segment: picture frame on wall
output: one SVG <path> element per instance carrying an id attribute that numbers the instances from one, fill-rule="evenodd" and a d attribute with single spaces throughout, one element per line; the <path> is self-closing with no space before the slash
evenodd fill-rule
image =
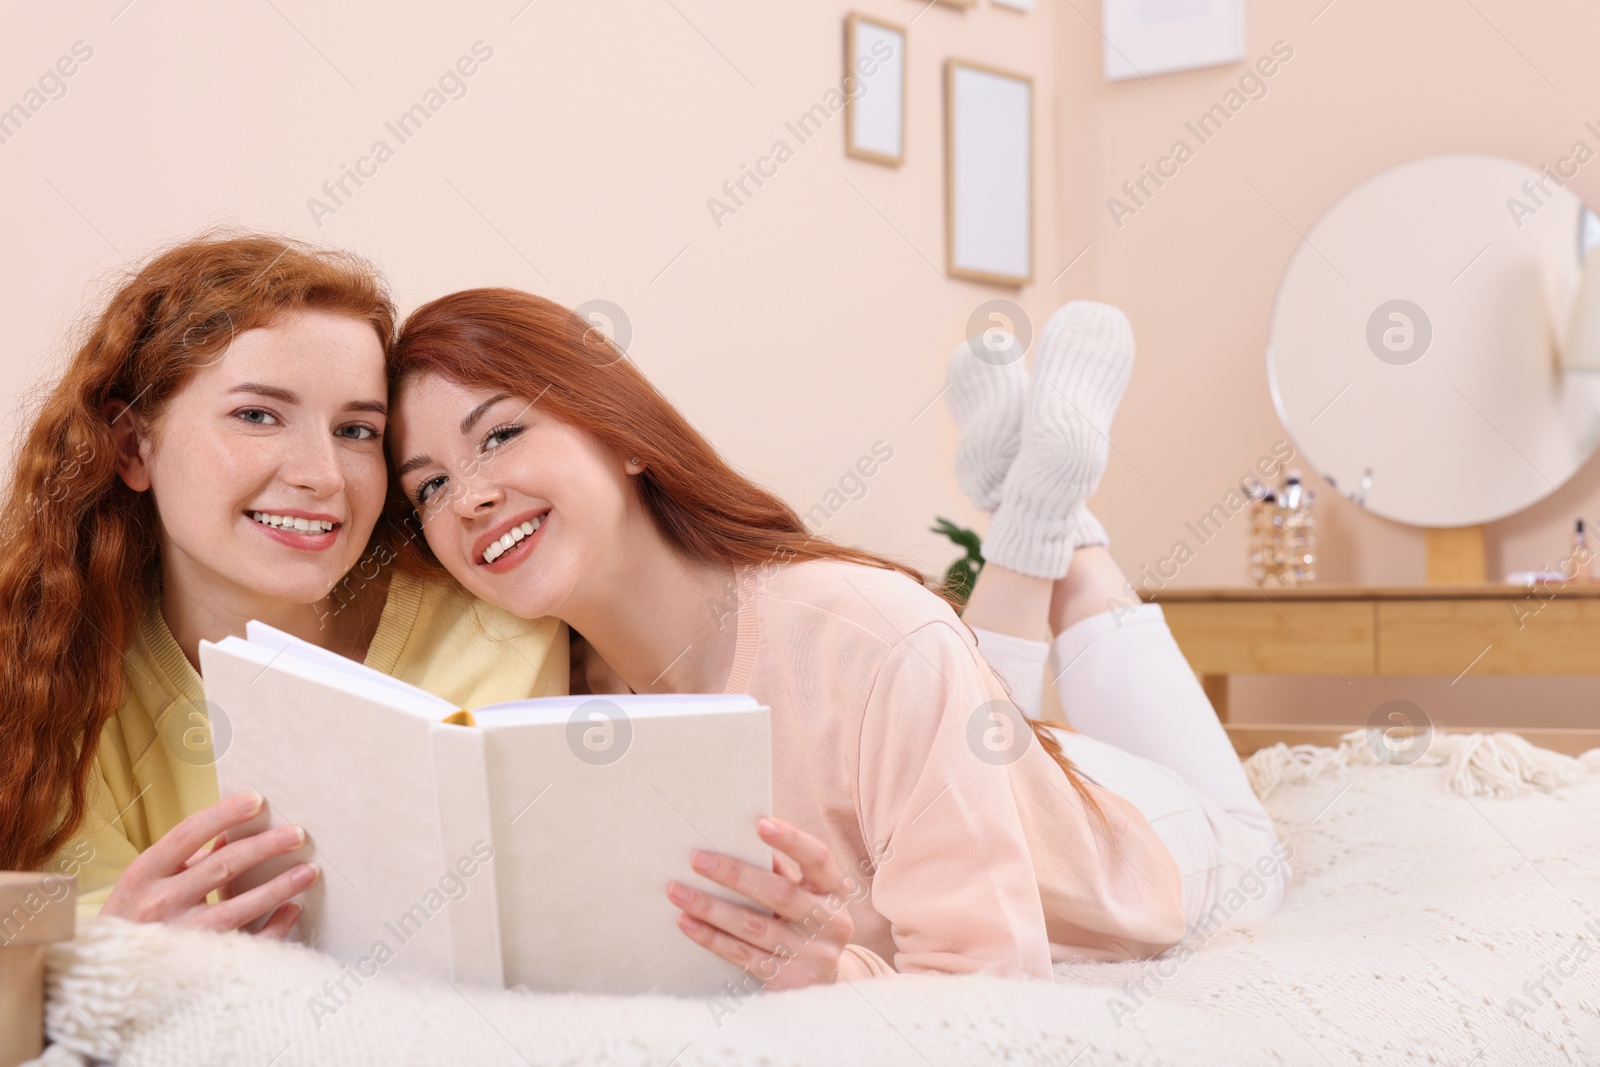
<path id="1" fill-rule="evenodd" d="M 851 13 L 846 19 L 845 74 L 861 83 L 860 91 L 846 96 L 845 115 L 846 154 L 852 158 L 897 167 L 904 161 L 907 28 L 859 13 Z"/>
<path id="2" fill-rule="evenodd" d="M 1243 61 L 1246 55 L 1246 23 L 1245 0 L 1103 0 L 1104 76 L 1113 81 Z"/>
<path id="3" fill-rule="evenodd" d="M 1033 281 L 1033 232 L 1033 80 L 1028 76 L 953 57 L 945 63 L 946 176 L 946 256 L 948 277 L 1018 287 Z"/>

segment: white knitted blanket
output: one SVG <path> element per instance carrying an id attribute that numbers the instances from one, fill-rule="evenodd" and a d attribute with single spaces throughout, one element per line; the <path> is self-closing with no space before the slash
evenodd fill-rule
<path id="1" fill-rule="evenodd" d="M 662 1067 L 748 1064 L 1077 1064 L 1225 1065 L 1314 1064 L 1600 1065 L 1600 749 L 1576 760 L 1530 746 L 1512 735 L 1440 735 L 1421 762 L 1402 767 L 1379 763 L 1356 732 L 1337 749 L 1280 746 L 1253 756 L 1246 766 L 1293 852 L 1294 879 L 1285 907 L 1270 919 L 1193 936 L 1154 962 L 1060 965 L 1057 982 L 911 976 L 717 1002 L 661 997 L 562 996 L 461 987 L 378 973 L 329 1014 L 326 986 L 342 973 L 334 961 L 301 947 L 93 919 L 49 958 L 47 1063 L 290 1067 L 297 1064 L 592 1064 Z"/>

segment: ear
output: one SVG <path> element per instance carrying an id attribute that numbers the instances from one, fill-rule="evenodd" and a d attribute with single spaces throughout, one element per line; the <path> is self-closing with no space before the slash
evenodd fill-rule
<path id="1" fill-rule="evenodd" d="M 624 464 L 625 473 L 629 475 L 636 475 L 641 473 L 646 469 L 646 465 L 635 457 L 629 457 Z"/>
<path id="2" fill-rule="evenodd" d="M 113 437 L 118 473 L 126 485 L 136 492 L 148 491 L 151 486 L 145 447 L 147 433 L 142 419 L 132 406 L 121 400 L 111 400 L 104 405 L 103 412 L 108 421 Z"/>

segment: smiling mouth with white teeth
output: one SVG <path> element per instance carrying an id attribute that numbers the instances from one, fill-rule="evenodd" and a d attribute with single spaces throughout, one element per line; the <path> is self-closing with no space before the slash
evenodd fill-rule
<path id="1" fill-rule="evenodd" d="M 516 544 L 537 531 L 546 516 L 542 515 L 524 522 L 510 530 L 486 549 L 481 562 L 486 565 L 492 563 Z"/>
<path id="2" fill-rule="evenodd" d="M 307 519 L 262 512 L 249 512 L 249 516 L 256 522 L 270 528 L 300 533 L 319 534 L 331 532 L 337 524 L 323 520 Z"/>

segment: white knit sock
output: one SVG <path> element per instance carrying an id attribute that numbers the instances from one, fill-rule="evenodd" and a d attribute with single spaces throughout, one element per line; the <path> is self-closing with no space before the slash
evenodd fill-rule
<path id="1" fill-rule="evenodd" d="M 1131 328 L 1124 314 L 1113 306 L 1075 300 L 1054 313 L 1043 334 L 1025 407 L 1021 447 L 1007 474 L 983 549 L 985 559 L 1023 574 L 1054 579 L 1066 575 L 1073 550 L 1081 544 L 1105 543 L 1105 530 L 1083 505 L 1099 482 L 1107 461 L 1110 423 L 1130 376 L 1134 348 Z"/>
<path id="2" fill-rule="evenodd" d="M 1005 477 L 1020 448 L 1023 413 L 1029 379 L 1020 354 L 1005 363 L 983 358 L 973 351 L 972 342 L 964 341 L 953 350 L 947 369 L 946 400 L 961 431 L 956 457 L 956 476 L 963 491 L 979 509 L 991 513 L 999 503 Z"/>

